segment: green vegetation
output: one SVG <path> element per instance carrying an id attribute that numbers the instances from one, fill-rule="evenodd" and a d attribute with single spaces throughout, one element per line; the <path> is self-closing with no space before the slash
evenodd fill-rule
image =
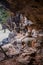
<path id="1" fill-rule="evenodd" d="M 8 11 L 1 5 L 0 6 L 0 23 L 6 23 L 7 19 L 8 19 L 9 15 Z"/>

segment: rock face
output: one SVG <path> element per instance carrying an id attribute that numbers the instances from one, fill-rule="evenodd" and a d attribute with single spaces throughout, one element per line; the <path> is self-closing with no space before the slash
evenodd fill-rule
<path id="1" fill-rule="evenodd" d="M 39 25 L 40 25 L 42 26 L 39 26 L 43 28 L 43 2 L 42 4 L 43 1 L 41 0 L 5 0 L 7 1 L 1 0 L 1 3 L 5 5 L 6 8 L 10 9 L 10 12 L 11 10 L 14 14 L 17 10 L 18 11 L 23 13 L 24 12 L 27 17 L 34 22 L 35 22 Z M 18 7 L 18 5 L 19 5 L 19 6 Z"/>

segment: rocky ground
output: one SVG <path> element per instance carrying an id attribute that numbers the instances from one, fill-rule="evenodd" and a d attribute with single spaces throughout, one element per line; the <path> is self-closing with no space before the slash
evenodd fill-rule
<path id="1" fill-rule="evenodd" d="M 31 65 L 43 65 L 43 61 L 41 62 L 40 56 L 38 57 L 36 58 L 38 59 L 34 58 L 38 61 L 34 61 L 34 59 L 31 59 L 30 63 L 26 64 L 21 63 L 15 60 L 14 58 L 5 60 L 0 62 L 0 65 L 29 65 L 27 64 Z M 39 61 L 39 59 L 40 59 L 40 60 Z M 33 61 L 33 64 L 32 63 Z"/>
<path id="2" fill-rule="evenodd" d="M 27 64 L 32 65 L 43 65 L 43 56 L 39 54 L 37 54 L 37 50 L 32 48 L 31 47 L 26 49 L 25 48 L 21 51 L 23 52 L 21 53 L 16 54 L 17 52 L 16 53 L 12 47 L 6 52 L 10 53 L 9 56 L 10 57 L 5 57 L 5 56 L 2 52 L 1 50 L 0 53 L 0 65 L 29 65 Z M 18 49 L 18 51 L 19 51 L 19 50 Z M 5 58 L 5 59 L 4 60 L 4 58 Z"/>

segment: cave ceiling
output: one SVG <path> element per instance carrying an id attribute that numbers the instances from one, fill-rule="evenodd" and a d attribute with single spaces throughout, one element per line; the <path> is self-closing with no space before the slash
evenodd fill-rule
<path id="1" fill-rule="evenodd" d="M 22 12 L 24 12 L 27 17 L 34 22 L 38 23 L 43 25 L 43 0 L 0 0 L 1 3 L 12 12 L 15 13 L 17 11 L 24 13 Z"/>

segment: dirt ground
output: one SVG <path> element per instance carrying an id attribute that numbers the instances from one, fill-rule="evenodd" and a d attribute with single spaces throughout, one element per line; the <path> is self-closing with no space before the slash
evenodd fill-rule
<path id="1" fill-rule="evenodd" d="M 17 60 L 13 59 L 7 59 L 9 60 L 2 61 L 1 60 L 0 65 L 22 65 L 19 63 L 15 61 Z"/>

